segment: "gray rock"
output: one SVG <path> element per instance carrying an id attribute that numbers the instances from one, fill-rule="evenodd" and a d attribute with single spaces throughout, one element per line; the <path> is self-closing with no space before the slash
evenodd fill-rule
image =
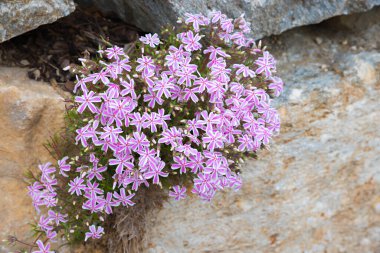
<path id="1" fill-rule="evenodd" d="M 125 21 L 134 24 L 145 31 L 159 32 L 161 26 L 169 24 L 175 24 L 178 16 L 183 16 L 185 12 L 206 14 L 213 10 L 219 10 L 227 14 L 232 17 L 237 17 L 244 13 L 246 18 L 252 23 L 255 38 L 261 38 L 268 35 L 277 34 L 294 27 L 317 23 L 334 16 L 369 10 L 373 7 L 380 4 L 380 0 L 353 0 L 349 1 L 343 0 L 313 0 L 309 1 L 291 0 L 210 0 L 206 1 L 202 0 L 161 0 L 157 1 L 145 0 L 82 0 L 79 2 L 90 4 L 96 4 L 103 12 L 114 12 Z"/>
<path id="2" fill-rule="evenodd" d="M 74 2 L 71 0 L 2 0 L 0 3 L 0 43 L 11 38 L 36 28 L 41 25 L 54 22 L 59 18 L 69 15 L 75 8 Z"/>
<path id="3" fill-rule="evenodd" d="M 278 59 L 278 73 L 286 82 L 285 91 L 280 100 L 276 101 L 282 120 L 281 134 L 275 138 L 270 150 L 260 152 L 258 160 L 249 161 L 242 169 L 244 184 L 239 192 L 219 193 L 211 203 L 202 203 L 198 198 L 189 198 L 185 201 L 166 203 L 162 210 L 155 210 L 151 213 L 146 226 L 145 253 L 218 252 L 281 252 L 285 253 L 360 252 L 380 252 L 380 165 L 380 112 L 379 108 L 380 84 L 380 24 L 379 8 L 366 14 L 335 18 L 326 24 L 294 29 L 279 36 L 269 46 Z M 321 38 L 322 43 L 316 43 L 316 37 Z"/>

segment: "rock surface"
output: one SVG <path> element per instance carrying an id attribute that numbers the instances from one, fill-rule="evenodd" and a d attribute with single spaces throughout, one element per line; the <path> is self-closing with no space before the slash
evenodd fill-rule
<path id="1" fill-rule="evenodd" d="M 266 252 L 297 253 L 380 252 L 380 111 L 379 107 L 380 87 L 380 30 L 380 8 L 365 14 L 336 18 L 322 24 L 292 30 L 272 39 L 272 50 L 279 60 L 278 73 L 286 82 L 285 92 L 277 103 L 282 117 L 282 131 L 269 151 L 260 152 L 258 160 L 248 162 L 243 169 L 244 187 L 238 192 L 220 193 L 212 203 L 202 203 L 197 199 L 191 198 L 186 201 L 166 203 L 162 210 L 156 210 L 150 214 L 146 229 L 145 253 L 210 252 Z"/>
<path id="2" fill-rule="evenodd" d="M 380 0 L 355 0 L 351 1 L 341 0 L 325 1 L 273 0 L 211 0 L 207 1 L 201 0 L 163 0 L 159 1 L 141 0 L 79 0 L 80 3 L 93 4 L 99 7 L 102 11 L 115 13 L 126 22 L 134 24 L 145 31 L 155 32 L 159 32 L 161 26 L 176 23 L 177 17 L 182 16 L 187 12 L 192 13 L 201 13 L 206 14 L 213 10 L 219 10 L 231 17 L 237 17 L 244 13 L 246 18 L 251 22 L 254 29 L 254 35 L 257 39 L 268 35 L 277 34 L 294 27 L 318 23 L 334 16 L 369 10 L 374 6 L 380 5 Z"/>
<path id="3" fill-rule="evenodd" d="M 30 199 L 27 193 L 26 185 L 23 180 L 25 172 L 29 169 L 35 170 L 39 162 L 46 162 L 52 159 L 43 146 L 48 140 L 49 136 L 62 129 L 63 125 L 64 105 L 62 98 L 52 87 L 40 82 L 33 81 L 28 78 L 25 69 L 0 67 L 0 180 L 0 191 L 2 195 L 0 199 L 0 215 L 1 219 L 0 228 L 0 239 L 3 240 L 9 235 L 15 235 L 20 239 L 27 239 L 31 235 L 29 223 L 33 222 L 36 215 Z M 0 252 L 10 252 L 6 244 L 0 243 Z"/>
<path id="4" fill-rule="evenodd" d="M 54 22 L 59 18 L 69 15 L 75 8 L 74 2 L 71 0 L 2 0 L 0 3 L 0 43 L 11 38 L 36 28 L 41 25 Z"/>

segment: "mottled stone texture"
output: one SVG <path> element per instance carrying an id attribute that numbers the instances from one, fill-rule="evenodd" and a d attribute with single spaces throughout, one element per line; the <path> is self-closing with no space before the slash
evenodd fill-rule
<path id="1" fill-rule="evenodd" d="M 75 8 L 74 2 L 71 0 L 0 0 L 0 42 L 2 42 L 16 36 L 36 28 L 41 25 L 54 22 L 59 18 L 69 15 Z"/>
<path id="2" fill-rule="evenodd" d="M 15 235 L 19 238 L 28 240 L 31 235 L 30 227 L 29 223 L 33 222 L 36 214 L 32 206 L 31 200 L 27 194 L 27 186 L 24 182 L 24 174 L 29 169 L 36 171 L 38 163 L 43 162 L 51 161 L 52 159 L 43 145 L 47 142 L 50 136 L 61 130 L 63 126 L 64 106 L 63 99 L 52 87 L 40 82 L 33 81 L 28 78 L 26 69 L 0 67 L 0 190 L 1 194 L 0 201 L 0 240 L 5 239 L 9 235 Z M 0 252 L 10 252 L 5 243 L 0 243 Z"/>
<path id="3" fill-rule="evenodd" d="M 310 24 L 318 23 L 334 16 L 369 10 L 374 6 L 380 5 L 380 0 L 309 0 L 305 1 L 297 0 L 192 0 L 159 0 L 155 1 L 147 0 L 78 0 L 82 3 L 95 4 L 104 12 L 114 12 L 122 19 L 146 31 L 159 32 L 161 26 L 169 24 L 175 24 L 177 17 L 182 16 L 187 12 L 192 13 L 201 13 L 206 14 L 213 10 L 219 10 L 231 17 L 237 17 L 244 13 L 246 18 L 252 23 L 255 38 L 261 38 L 268 35 L 277 34 L 294 27 Z"/>
<path id="4" fill-rule="evenodd" d="M 179 202 L 169 201 L 162 210 L 155 210 L 149 215 L 144 252 L 154 253 L 209 252 L 268 252 L 297 253 L 380 252 L 380 114 L 379 104 L 380 90 L 380 28 L 379 9 L 366 14 L 334 19 L 325 24 L 296 29 L 275 38 L 270 47 L 279 60 L 279 74 L 286 82 L 285 92 L 277 104 L 282 117 L 282 131 L 269 150 L 260 152 L 258 160 L 247 162 L 243 169 L 244 185 L 240 192 L 219 193 L 212 203 L 203 203 L 194 198 Z"/>

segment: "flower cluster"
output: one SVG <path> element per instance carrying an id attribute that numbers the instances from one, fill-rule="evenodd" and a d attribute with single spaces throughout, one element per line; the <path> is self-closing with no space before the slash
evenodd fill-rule
<path id="1" fill-rule="evenodd" d="M 209 17 L 198 14 L 186 14 L 185 20 L 178 20 L 181 25 L 179 32 L 173 35 L 164 30 L 160 39 L 157 34 L 143 36 L 128 54 L 120 47 L 115 46 L 99 51 L 99 60 L 82 59 L 83 66 L 74 90 L 76 94 L 70 110 L 71 115 L 75 115 L 76 120 L 73 126 L 75 133 L 75 142 L 81 148 L 78 156 L 61 158 L 56 167 L 49 163 L 39 166 L 40 176 L 29 188 L 29 193 L 37 210 L 42 206 L 48 207 L 47 215 L 41 214 L 37 229 L 45 232 L 47 238 L 54 240 L 60 228 L 69 233 L 75 233 L 80 223 L 87 224 L 84 239 L 101 237 L 104 231 L 100 225 L 104 215 L 112 213 L 114 208 L 120 206 L 134 206 L 133 196 L 141 188 L 155 184 L 170 190 L 169 195 L 176 200 L 185 199 L 188 190 L 205 200 L 211 200 L 217 191 L 227 188 L 238 190 L 242 184 L 238 165 L 241 159 L 254 155 L 256 151 L 268 145 L 272 136 L 279 132 L 280 122 L 278 113 L 271 105 L 272 98 L 279 96 L 283 88 L 283 81 L 274 75 L 277 63 L 271 54 L 255 44 L 254 40 L 248 37 L 250 25 L 242 16 L 234 20 L 219 12 L 212 12 Z M 80 212 L 63 207 L 67 201 L 79 207 Z M 60 199 L 60 192 L 67 192 L 65 200 Z M 83 212 L 91 215 L 81 218 Z M 46 246 L 38 244 L 43 251 Z"/>

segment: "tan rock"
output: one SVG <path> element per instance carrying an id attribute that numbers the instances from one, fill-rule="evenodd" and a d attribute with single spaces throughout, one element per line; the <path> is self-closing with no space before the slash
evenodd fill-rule
<path id="1" fill-rule="evenodd" d="M 0 228 L 0 238 L 3 239 L 10 235 L 16 235 L 19 239 L 24 239 L 30 237 L 30 227 L 28 224 L 32 222 L 36 216 L 36 214 L 31 204 L 31 200 L 27 194 L 27 186 L 23 181 L 25 171 L 29 169 L 35 170 L 39 163 L 51 160 L 50 156 L 43 146 L 48 140 L 48 138 L 63 127 L 64 105 L 62 97 L 52 88 L 44 83 L 33 81 L 27 77 L 25 69 L 0 67 L 0 191 L 3 195 L 0 199 L 0 215 L 1 219 Z M 9 252 L 5 246 L 0 246 L 0 252 Z"/>

